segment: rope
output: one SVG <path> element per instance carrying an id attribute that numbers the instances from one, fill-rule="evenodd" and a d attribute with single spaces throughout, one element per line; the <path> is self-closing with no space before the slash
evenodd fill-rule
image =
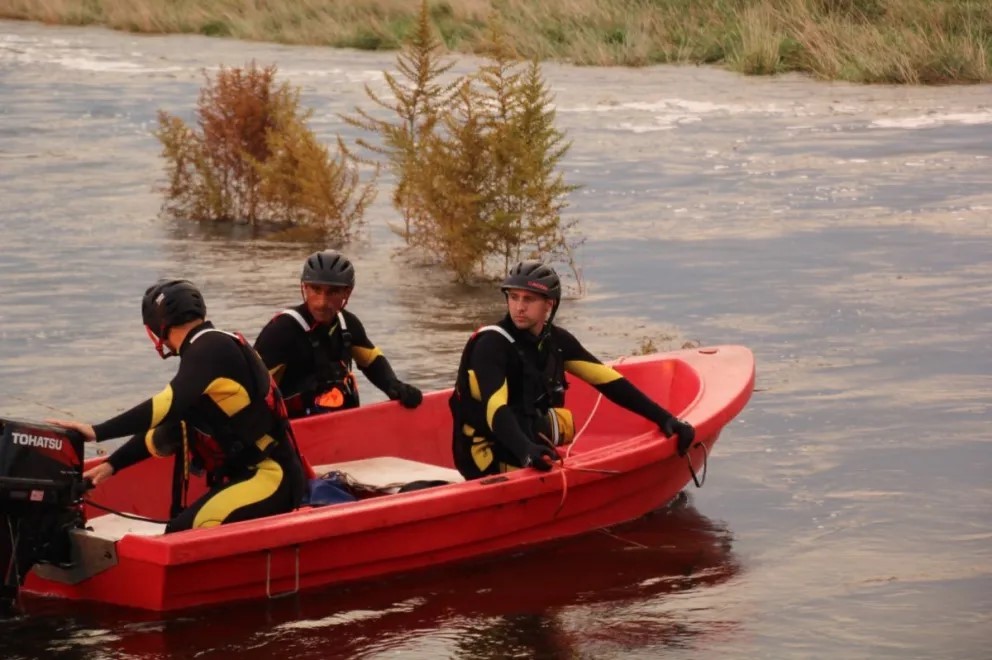
<path id="1" fill-rule="evenodd" d="M 168 524 L 170 520 L 162 520 L 125 513 L 116 510 L 94 502 L 92 500 L 84 499 L 83 502 L 91 507 L 111 513 L 122 517 L 128 519 L 144 522 L 149 522 L 159 524 Z"/>
<path id="2" fill-rule="evenodd" d="M 568 486 L 567 471 L 576 471 L 606 474 L 619 474 L 618 470 L 572 467 L 566 464 L 566 459 L 570 458 L 571 452 L 593 419 L 603 398 L 603 393 L 599 391 L 596 400 L 584 424 L 576 434 L 566 450 L 565 455 L 559 462 L 560 472 L 562 476 L 562 496 L 553 516 L 557 517 L 563 508 L 567 498 Z M 708 452 L 706 446 L 701 443 L 696 443 L 692 448 L 699 447 L 703 449 L 703 465 L 700 478 L 697 474 L 691 460 L 691 450 L 686 455 L 689 472 L 696 487 L 701 488 L 705 483 L 708 467 Z M 615 362 L 618 366 L 625 360 L 627 356 L 622 356 Z"/>
<path id="3" fill-rule="evenodd" d="M 565 504 L 568 492 L 568 487 L 567 470 L 606 474 L 619 474 L 618 470 L 609 470 L 590 468 L 577 468 L 566 465 L 565 461 L 570 458 L 571 452 L 590 424 L 596 413 L 600 404 L 603 399 L 603 393 L 598 391 L 597 397 L 589 415 L 580 430 L 576 432 L 563 457 L 559 460 L 560 471 L 562 478 L 562 496 L 553 516 L 555 518 L 559 515 Z M 616 365 L 620 365 L 625 360 L 627 356 L 622 356 L 616 361 Z"/>
<path id="4" fill-rule="evenodd" d="M 626 544 L 631 547 L 634 547 L 640 549 L 648 549 L 649 546 L 640 543 L 617 535 L 605 528 L 601 528 L 595 531 L 597 531 L 611 538 Z"/>
<path id="5" fill-rule="evenodd" d="M 702 448 L 704 458 L 703 462 L 702 477 L 698 478 L 692 463 L 691 456 L 691 450 L 686 455 L 688 467 L 694 483 L 697 488 L 701 488 L 705 482 L 708 469 L 708 451 L 704 443 L 696 443 L 693 448 L 698 447 Z"/>
<path id="6" fill-rule="evenodd" d="M 8 516 L 7 519 L 7 527 L 9 532 L 11 553 L 7 567 L 4 576 L 3 586 L 20 585 L 20 577 L 17 559 L 17 554 L 20 536 L 20 526 L 18 523 L 16 534 L 14 527 L 14 520 Z"/>

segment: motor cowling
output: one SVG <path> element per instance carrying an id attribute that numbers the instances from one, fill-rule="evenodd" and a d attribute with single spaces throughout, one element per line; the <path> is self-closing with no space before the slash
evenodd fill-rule
<path id="1" fill-rule="evenodd" d="M 84 525 L 81 503 L 86 486 L 82 477 L 84 439 L 79 433 L 56 426 L 30 421 L 0 418 L 0 566 L 4 571 L 0 597 L 9 601 L 15 599 L 19 588 L 31 567 L 39 563 L 49 563 L 64 567 L 71 566 L 72 556 L 69 532 Z"/>

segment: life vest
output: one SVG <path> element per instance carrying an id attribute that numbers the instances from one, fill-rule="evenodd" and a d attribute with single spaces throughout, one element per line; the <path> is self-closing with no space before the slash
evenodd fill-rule
<path id="1" fill-rule="evenodd" d="M 182 509 L 191 472 L 205 471 L 209 487 L 217 485 L 229 477 L 247 471 L 270 456 L 281 447 L 288 447 L 303 464 L 290 424 L 286 407 L 278 388 L 256 352 L 240 333 L 230 333 L 214 328 L 205 328 L 196 333 L 189 341 L 190 345 L 207 332 L 219 332 L 232 338 L 244 355 L 250 374 L 250 380 L 247 386 L 252 403 L 239 419 L 237 431 L 232 420 L 208 421 L 193 413 L 182 424 L 182 449 L 177 452 L 173 486 L 173 516 Z M 254 403 L 260 400 L 264 402 L 264 407 Z"/>
<path id="2" fill-rule="evenodd" d="M 549 411 L 563 408 L 567 386 L 563 359 L 549 332 L 542 341 L 549 342 L 547 360 L 543 370 L 539 370 L 528 357 L 510 332 L 500 325 L 489 325 L 478 329 L 468 341 L 461 357 L 454 390 L 448 401 L 455 421 L 456 435 L 465 424 L 471 426 L 476 434 L 489 435 L 484 402 L 476 400 L 470 395 L 468 377 L 468 363 L 470 355 L 482 333 L 487 332 L 497 332 L 513 346 L 519 371 L 520 382 L 509 382 L 509 397 L 508 404 L 515 414 L 525 422 L 526 430 L 533 432 L 546 427 Z"/>
<path id="3" fill-rule="evenodd" d="M 335 360 L 328 354 L 327 347 L 321 341 L 321 335 L 314 331 L 319 325 L 311 327 L 304 317 L 295 309 L 287 309 L 279 313 L 294 319 L 304 331 L 304 338 L 309 350 L 314 370 L 312 375 L 302 381 L 298 391 L 287 397 L 286 402 L 292 417 L 299 417 L 317 413 L 358 407 L 360 402 L 357 384 L 352 368 L 351 348 L 352 344 L 352 337 L 343 314 L 339 311 L 337 318 L 341 336 L 341 359 Z"/>

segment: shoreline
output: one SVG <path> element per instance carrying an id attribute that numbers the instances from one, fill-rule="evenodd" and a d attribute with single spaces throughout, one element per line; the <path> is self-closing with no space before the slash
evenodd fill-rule
<path id="1" fill-rule="evenodd" d="M 478 0 L 428 2 L 432 25 L 450 53 L 480 54 L 487 49 L 490 22 L 499 20 L 511 44 L 522 58 L 581 65 L 637 67 L 656 64 L 708 64 L 751 76 L 798 72 L 823 80 L 893 84 L 968 84 L 992 82 L 992 3 L 969 0 L 752 0 L 544 0 L 503 0 L 491 14 L 491 3 Z M 389 0 L 351 5 L 320 0 L 298 0 L 286 4 L 241 0 L 212 3 L 189 0 L 175 2 L 104 0 L 0 0 L 0 18 L 33 21 L 51 25 L 96 26 L 140 34 L 191 34 L 287 44 L 386 51 L 397 50 L 415 26 L 420 0 Z"/>

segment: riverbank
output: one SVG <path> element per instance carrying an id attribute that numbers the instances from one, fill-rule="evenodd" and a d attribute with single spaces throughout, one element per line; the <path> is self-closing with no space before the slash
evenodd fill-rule
<path id="1" fill-rule="evenodd" d="M 992 3 L 981 0 L 653 0 L 505 0 L 491 3 L 480 0 L 444 0 L 430 2 L 432 20 L 449 50 L 476 54 L 485 48 L 492 10 L 501 19 L 512 42 L 523 57 L 591 65 L 639 66 L 664 63 L 713 64 L 746 74 L 771 74 L 797 70 L 821 79 L 871 83 L 935 84 L 992 82 Z M 101 25 L 118 30 L 154 34 L 191 33 L 258 41 L 378 50 L 396 49 L 414 25 L 420 0 L 381 0 L 365 3 L 336 3 L 323 0 L 268 2 L 261 0 L 178 0 L 166 3 L 155 0 L 0 0 L 0 17 L 67 25 Z"/>

